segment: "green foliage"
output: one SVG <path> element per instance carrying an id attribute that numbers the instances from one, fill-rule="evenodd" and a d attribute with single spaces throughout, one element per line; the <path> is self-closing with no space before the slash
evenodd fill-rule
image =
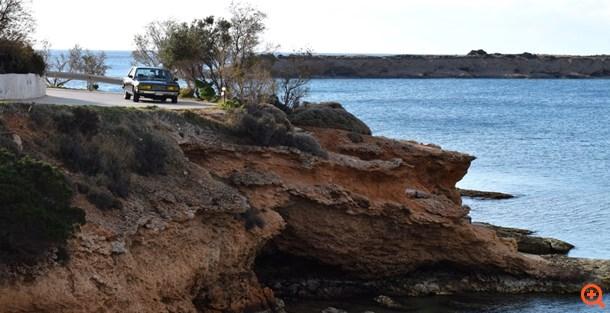
<path id="1" fill-rule="evenodd" d="M 81 107 L 75 107 L 71 112 L 67 112 L 55 116 L 55 120 L 57 127 L 61 132 L 69 134 L 80 133 L 88 137 L 97 134 L 99 127 L 99 123 L 100 121 L 97 112 L 87 108 Z"/>
<path id="2" fill-rule="evenodd" d="M 251 139 L 255 144 L 263 146 L 285 146 L 294 147 L 300 150 L 323 158 L 327 157 L 327 152 L 323 150 L 315 138 L 307 134 L 295 132 L 291 124 L 288 120 L 284 112 L 273 106 L 269 105 L 259 105 L 257 106 L 248 106 L 245 112 L 240 112 L 235 126 L 237 133 L 241 133 Z"/>
<path id="3" fill-rule="evenodd" d="M 72 192 L 66 180 L 58 170 L 47 164 L 27 157 L 21 157 L 0 148 L 0 215 L 0 262 L 7 264 L 32 264 L 39 260 L 52 246 L 63 246 L 74 230 L 74 225 L 85 223 L 85 214 L 81 209 L 70 207 Z"/>
<path id="4" fill-rule="evenodd" d="M 144 133 L 136 146 L 135 153 L 135 158 L 137 161 L 135 170 L 139 174 L 145 176 L 156 174 L 165 174 L 166 166 L 169 155 L 169 150 L 166 143 L 160 138 L 156 137 L 149 133 Z"/>
<path id="5" fill-rule="evenodd" d="M 77 136 L 71 136 L 61 136 L 59 140 L 59 156 L 66 166 L 73 171 L 82 172 L 88 175 L 94 175 L 98 173 L 102 170 L 102 163 L 101 161 L 99 147 L 95 145 L 87 144 Z"/>
<path id="6" fill-rule="evenodd" d="M 221 101 L 219 104 L 222 109 L 227 110 L 231 110 L 236 109 L 242 107 L 241 103 L 238 100 L 228 99 L 226 101 L 222 100 Z"/>
<path id="7" fill-rule="evenodd" d="M 211 84 L 204 81 L 198 80 L 196 80 L 196 88 L 198 88 L 199 95 L 199 99 L 200 98 L 207 101 L 211 101 L 216 98 L 216 92 L 215 90 Z"/>
<path id="8" fill-rule="evenodd" d="M 33 74 L 43 75 L 46 68 L 45 62 L 42 56 L 33 50 L 30 44 L 20 41 L 12 41 L 4 39 L 0 39 L 0 74 L 14 73 L 18 74 L 35 73 Z"/>
<path id="9" fill-rule="evenodd" d="M 324 158 L 328 158 L 328 153 L 322 148 L 317 140 L 312 136 L 308 134 L 304 133 L 294 133 L 291 139 L 291 143 L 290 145 L 302 151 Z"/>
<path id="10" fill-rule="evenodd" d="M 71 107 L 65 109 L 52 112 L 54 124 L 57 130 L 65 134 L 58 137 L 56 153 L 59 158 L 70 170 L 94 177 L 100 185 L 104 186 L 116 196 L 125 198 L 130 194 L 131 176 L 134 172 L 144 176 L 165 174 L 171 161 L 172 153 L 172 146 L 155 130 L 142 119 L 147 115 L 145 111 L 141 110 L 118 108 L 93 108 Z"/>

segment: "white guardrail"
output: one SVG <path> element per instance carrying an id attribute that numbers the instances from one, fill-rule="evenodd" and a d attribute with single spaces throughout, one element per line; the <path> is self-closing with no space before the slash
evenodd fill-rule
<path id="1" fill-rule="evenodd" d="M 0 100 L 22 100 L 38 98 L 42 97 L 46 95 L 46 82 L 41 76 L 34 74 L 0 74 Z"/>
<path id="2" fill-rule="evenodd" d="M 52 77 L 65 79 L 85 81 L 92 82 L 96 82 L 105 83 L 109 84 L 122 85 L 123 81 L 122 78 L 102 76 L 85 74 L 80 73 L 58 72 L 48 71 L 46 74 L 47 77 Z"/>

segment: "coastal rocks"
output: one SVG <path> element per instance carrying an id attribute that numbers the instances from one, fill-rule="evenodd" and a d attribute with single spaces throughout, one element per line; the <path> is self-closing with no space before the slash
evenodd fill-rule
<path id="1" fill-rule="evenodd" d="M 358 134 L 371 135 L 371 131 L 369 127 L 356 117 L 344 109 L 339 103 L 330 102 L 315 104 L 307 103 L 294 110 L 289 116 L 290 121 L 295 125 L 301 127 L 305 126 L 326 128 L 347 130 Z"/>
<path id="2" fill-rule="evenodd" d="M 540 255 L 553 254 L 559 254 L 566 255 L 575 247 L 573 245 L 558 239 L 532 236 L 533 232 L 529 230 L 496 226 L 486 223 L 473 223 L 495 231 L 499 237 L 516 239 L 518 251 L 525 253 Z"/>
<path id="3" fill-rule="evenodd" d="M 323 158 L 294 146 L 266 145 L 216 128 L 200 127 L 210 122 L 189 123 L 180 114 L 161 111 L 142 111 L 129 115 L 132 110 L 98 108 L 99 112 L 109 111 L 98 120 L 149 126 L 160 133 L 176 167 L 168 167 L 164 173 L 144 176 L 130 172 L 130 192 L 119 200 L 123 205 L 115 210 L 100 210 L 88 201 L 84 193 L 77 193 L 71 202 L 86 212 L 86 222 L 69 242 L 64 263 L 50 262 L 41 265 L 34 277 L 14 276 L 0 283 L 0 306 L 4 312 L 84 312 L 200 312 L 209 313 L 282 312 L 277 296 L 330 298 L 341 296 L 384 295 L 388 297 L 486 291 L 503 292 L 572 292 L 586 280 L 608 284 L 610 267 L 602 262 L 544 257 L 520 253 L 516 239 L 500 237 L 497 230 L 468 222 L 468 209 L 463 206 L 455 185 L 466 173 L 474 157 L 414 142 L 390 140 L 339 129 L 302 126 L 328 153 Z M 24 125 L 7 129 L 22 138 L 25 150 L 61 167 L 63 163 L 52 152 L 54 130 L 44 129 L 53 121 L 34 127 L 26 110 L 17 107 L 1 118 Z M 75 182 L 95 184 L 96 180 L 82 173 L 61 168 Z M 100 132 L 95 139 L 105 143 L 119 132 Z M 287 129 L 292 128 L 278 112 L 279 118 L 273 120 Z M 121 153 L 134 148 L 126 144 L 119 147 Z M 48 107 L 49 112 L 66 108 Z"/>
<path id="4" fill-rule="evenodd" d="M 476 190 L 465 189 L 457 188 L 457 189 L 460 193 L 462 197 L 466 197 L 479 199 L 484 200 L 498 200 L 509 199 L 514 198 L 514 196 L 509 194 L 497 192 L 482 191 Z"/>
<path id="5" fill-rule="evenodd" d="M 390 297 L 383 295 L 379 295 L 373 299 L 373 301 L 384 307 L 391 309 L 406 309 L 403 305 L 397 302 L 393 299 Z"/>
<path id="6" fill-rule="evenodd" d="M 347 311 L 339 309 L 333 307 L 329 307 L 321 311 L 321 313 L 348 313 Z"/>
<path id="7" fill-rule="evenodd" d="M 329 153 L 328 159 L 322 159 L 306 154 L 289 153 L 272 148 L 265 149 L 266 158 L 256 149 L 246 146 L 234 146 L 230 150 L 215 146 L 184 146 L 184 151 L 190 160 L 207 169 L 216 177 L 228 180 L 239 169 L 273 174 L 278 180 L 274 185 L 235 186 L 255 208 L 277 211 L 286 223 L 286 229 L 271 241 L 276 251 L 299 258 L 307 258 L 331 267 L 354 279 L 367 280 L 406 275 L 420 268 L 436 264 L 450 263 L 456 267 L 484 269 L 520 275 L 543 277 L 555 275 L 543 260 L 530 259 L 519 253 L 514 241 L 498 238 L 494 231 L 469 224 L 464 220 L 469 211 L 462 206 L 459 193 L 455 189 L 455 183 L 464 176 L 473 158 L 466 155 L 406 141 L 397 141 L 363 135 L 363 145 L 379 146 L 379 156 L 372 161 L 337 153 Z M 345 144 L 354 144 L 342 130 L 307 127 L 308 131 L 316 137 L 324 148 L 332 152 L 337 151 Z M 233 156 L 239 152 L 239 159 Z"/>

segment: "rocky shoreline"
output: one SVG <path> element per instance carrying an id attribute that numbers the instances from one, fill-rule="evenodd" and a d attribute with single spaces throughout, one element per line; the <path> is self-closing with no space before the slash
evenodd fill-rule
<path id="1" fill-rule="evenodd" d="M 70 207 L 83 211 L 84 219 L 71 237 L 37 256 L 36 264 L 14 263 L 0 264 L 0 307 L 6 312 L 98 312 L 204 312 L 208 313 L 283 312 L 282 298 L 321 299 L 352 297 L 389 297 L 457 294 L 467 292 L 526 293 L 538 292 L 577 293 L 586 281 L 610 287 L 610 261 L 570 258 L 546 253 L 568 253 L 570 245 L 551 239 L 534 237 L 527 231 L 473 223 L 455 185 L 465 175 L 474 157 L 435 146 L 372 136 L 364 123 L 335 103 L 311 104 L 289 114 L 266 104 L 228 113 L 221 111 L 193 111 L 173 112 L 150 108 L 142 109 L 15 105 L 0 106 L 1 154 L 19 161 L 13 167 L 33 159 L 47 170 L 55 168 L 54 177 L 64 177 L 71 187 Z"/>
<path id="2" fill-rule="evenodd" d="M 297 63 L 304 68 L 315 78 L 522 78 L 601 78 L 610 77 L 610 57 L 605 55 L 595 56 L 538 55 L 529 53 L 515 54 L 489 54 L 481 50 L 475 50 L 466 55 L 401 55 L 377 56 L 357 55 L 353 56 L 315 55 L 306 57 L 289 55 L 267 56 L 273 63 L 273 72 L 275 76 L 286 72 L 287 68 Z"/>

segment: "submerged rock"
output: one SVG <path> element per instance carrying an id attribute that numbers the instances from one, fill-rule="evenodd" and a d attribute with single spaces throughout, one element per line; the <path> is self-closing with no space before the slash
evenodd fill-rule
<path id="1" fill-rule="evenodd" d="M 457 188 L 458 191 L 460 192 L 461 196 L 465 197 L 481 199 L 490 200 L 496 200 L 509 199 L 514 198 L 514 196 L 509 194 L 497 192 L 496 192 L 473 190 Z"/>
<path id="2" fill-rule="evenodd" d="M 515 228 L 502 227 L 486 223 L 473 223 L 495 231 L 501 238 L 511 238 L 516 240 L 519 252 L 529 253 L 538 255 L 557 254 L 567 255 L 574 247 L 572 244 L 553 238 L 533 236 L 533 231 Z"/>

